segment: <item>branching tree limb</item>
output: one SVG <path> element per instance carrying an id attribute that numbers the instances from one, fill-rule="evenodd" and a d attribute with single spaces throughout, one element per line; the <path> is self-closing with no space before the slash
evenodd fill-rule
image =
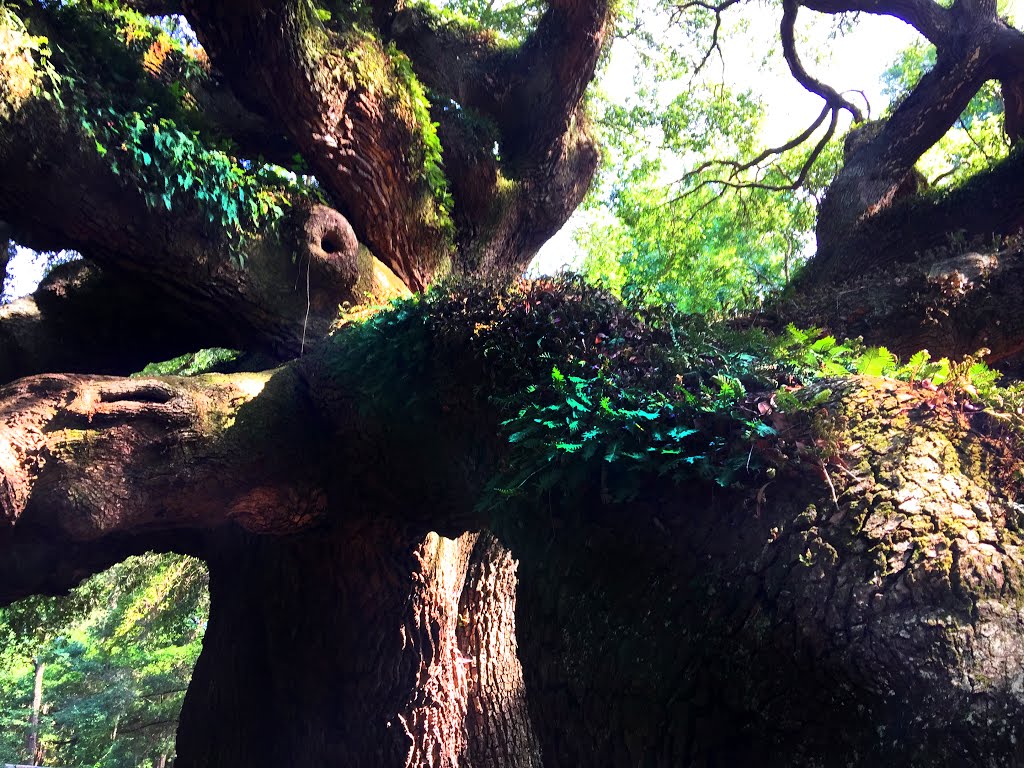
<path id="1" fill-rule="evenodd" d="M 856 122 L 862 121 L 863 117 L 859 109 L 831 87 L 810 75 L 806 70 L 796 49 L 795 26 L 800 3 L 796 0 L 783 0 L 783 14 L 780 25 L 780 34 L 784 57 L 795 80 L 808 91 L 821 97 L 832 110 L 848 110 Z"/>
<path id="2" fill-rule="evenodd" d="M 683 15 L 694 9 L 700 9 L 714 14 L 714 21 L 709 42 L 700 60 L 693 69 L 692 76 L 696 76 L 701 73 L 713 54 L 717 52 L 721 57 L 720 36 L 723 13 L 730 7 L 742 1 L 740 0 L 724 0 L 720 3 L 715 4 L 698 0 L 675 5 L 672 10 L 670 17 L 673 23 L 678 23 Z"/>

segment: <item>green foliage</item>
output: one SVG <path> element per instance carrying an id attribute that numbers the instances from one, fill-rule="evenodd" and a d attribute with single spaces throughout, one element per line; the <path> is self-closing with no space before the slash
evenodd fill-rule
<path id="1" fill-rule="evenodd" d="M 428 0 L 420 0 L 412 5 L 428 14 L 437 25 L 442 25 L 448 30 L 460 30 L 468 38 L 486 38 L 490 43 L 505 44 L 510 48 L 524 41 L 535 25 L 546 5 L 538 0 L 503 1 L 499 0 L 449 0 L 436 5 Z"/>
<path id="2" fill-rule="evenodd" d="M 158 117 L 150 110 L 122 114 L 109 107 L 83 116 L 81 125 L 85 135 L 94 140 L 96 152 L 107 159 L 115 174 L 125 175 L 143 191 L 148 207 L 171 211 L 183 205 L 199 205 L 209 223 L 239 244 L 246 233 L 259 230 L 276 222 L 289 204 L 288 190 L 293 184 L 281 169 L 263 164 L 249 171 L 227 153 L 205 148 L 196 132 L 184 133 L 171 119 Z"/>
<path id="3" fill-rule="evenodd" d="M 13 116 L 7 111 L 13 107 L 16 111 L 28 98 L 40 98 L 60 101 L 60 76 L 53 63 L 53 54 L 47 36 L 33 35 L 12 7 L 0 1 L 0 70 L 5 74 L 0 80 L 0 120 L 6 120 Z"/>
<path id="4" fill-rule="evenodd" d="M 46 97 L 60 99 L 73 126 L 81 132 L 83 144 L 104 159 L 125 184 L 140 189 L 149 208 L 188 215 L 198 212 L 216 232 L 224 232 L 239 260 L 246 237 L 274 227 L 294 195 L 316 193 L 300 185 L 296 176 L 276 166 L 239 159 L 228 141 L 204 133 L 201 118 L 190 99 L 188 85 L 208 77 L 198 49 L 145 16 L 112 2 L 82 0 L 49 6 L 46 10 L 55 29 L 67 31 L 65 46 L 55 58 L 57 69 Z M 124 89 L 104 90 L 99 84 L 124 84 Z"/>
<path id="5" fill-rule="evenodd" d="M 580 269 L 592 280 L 629 299 L 671 304 L 682 312 L 725 314 L 756 308 L 766 297 L 786 286 L 808 253 L 818 200 L 839 164 L 838 142 L 826 147 L 800 189 L 786 189 L 798 175 L 812 148 L 804 147 L 775 160 L 770 156 L 742 171 L 738 163 L 759 155 L 764 148 L 760 135 L 767 118 L 762 100 L 749 90 L 693 77 L 691 62 L 653 54 L 637 77 L 636 87 L 626 98 L 597 95 L 591 100 L 605 152 L 605 163 L 587 201 L 588 225 L 578 230 L 577 240 L 586 255 Z"/>
<path id="6" fill-rule="evenodd" d="M 217 370 L 237 360 L 241 354 L 237 351 L 223 348 L 208 348 L 192 353 L 185 354 L 167 361 L 150 363 L 134 376 L 192 376 Z"/>
<path id="7" fill-rule="evenodd" d="M 421 167 L 421 174 L 429 189 L 436 205 L 436 223 L 449 232 L 453 229 L 451 215 L 453 200 L 443 168 L 442 146 L 437 131 L 438 123 L 434 122 L 430 113 L 430 102 L 424 89 L 413 71 L 411 61 L 393 43 L 388 46 L 387 53 L 393 64 L 394 72 L 412 112 L 413 123 L 418 129 L 418 146 L 414 147 L 415 160 Z"/>
<path id="8" fill-rule="evenodd" d="M 459 379 L 458 370 L 431 371 L 436 362 L 475 357 L 485 362 L 487 381 L 467 381 L 464 386 L 491 392 L 508 448 L 504 466 L 479 503 L 499 509 L 505 499 L 599 488 L 606 501 L 629 499 L 658 483 L 697 479 L 727 486 L 757 482 L 777 469 L 783 455 L 777 432 L 778 414 L 786 414 L 788 430 L 807 431 L 806 445 L 819 446 L 814 418 L 832 393 L 819 385 L 808 395 L 803 388 L 822 377 L 884 376 L 907 381 L 936 394 L 930 397 L 976 409 L 988 405 L 1004 409 L 1024 404 L 1021 392 L 996 388 L 997 374 L 980 361 L 981 353 L 958 363 L 932 360 L 924 350 L 902 364 L 884 347 L 865 347 L 860 340 L 839 341 L 817 329 L 803 330 L 790 326 L 778 337 L 756 330 L 743 331 L 653 305 L 626 305 L 575 276 L 503 286 L 448 284 L 406 301 L 342 332 L 345 370 L 364 390 L 367 405 L 413 420 L 418 409 L 436 406 L 435 395 L 424 396 L 423 382 L 438 376 Z M 378 371 L 401 372 L 384 380 Z"/>
<path id="9" fill-rule="evenodd" d="M 598 457 L 609 464 L 632 463 L 663 475 L 704 460 L 705 456 L 695 452 L 706 448 L 699 440 L 689 441 L 699 430 L 687 426 L 685 409 L 681 413 L 672 399 L 660 393 L 642 393 L 622 387 L 613 377 L 564 375 L 557 367 L 552 367 L 551 386 L 543 388 L 531 385 L 521 394 L 527 396 L 511 399 L 522 401 L 517 415 L 502 422 L 517 453 L 531 457 L 497 488 L 500 493 L 513 494 L 531 480 L 538 491 L 547 491 L 556 482 L 563 482 L 567 473 Z"/>
<path id="10" fill-rule="evenodd" d="M 0 756 L 21 762 L 30 711 L 34 672 L 33 658 L 45 663 L 40 738 L 47 764 L 95 766 L 99 768 L 153 768 L 164 754 L 172 759 L 176 721 L 191 672 L 200 649 L 208 613 L 206 568 L 201 562 L 180 556 L 150 554 L 130 559 L 90 579 L 64 597 L 34 597 L 0 610 Z"/>

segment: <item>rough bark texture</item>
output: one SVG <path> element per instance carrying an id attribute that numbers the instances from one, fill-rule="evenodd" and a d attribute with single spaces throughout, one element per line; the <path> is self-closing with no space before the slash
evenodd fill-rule
<path id="1" fill-rule="evenodd" d="M 68 103 L 40 96 L 51 65 L 64 77 L 95 73 L 102 97 L 131 99 L 175 75 L 174 60 L 153 63 L 149 47 L 129 66 L 129 41 L 108 41 L 131 77 L 106 83 L 104 63 L 82 58 L 82 28 L 64 23 L 54 4 L 7 4 L 61 49 L 49 63 L 7 12 L 0 17 L 0 217 L 27 244 L 79 248 L 88 262 L 56 273 L 34 296 L 0 315 L 2 375 L 15 380 L 0 389 L 0 602 L 63 590 L 130 553 L 172 548 L 205 557 L 211 568 L 211 616 L 203 651 L 182 713 L 177 764 L 184 768 L 277 765 L 405 766 L 962 765 L 1024 765 L 1024 633 L 1018 437 L 989 414 L 967 414 L 929 390 L 863 379 L 839 382 L 804 416 L 824 455 L 787 464 L 767 486 L 723 490 L 695 478 L 679 487 L 654 479 L 634 504 L 606 504 L 599 480 L 536 504 L 510 503 L 485 516 L 476 504 L 509 452 L 492 395 L 494 359 L 443 346 L 417 325 L 414 340 L 380 331 L 372 349 L 351 329 L 320 343 L 341 304 L 420 288 L 444 272 L 519 269 L 582 197 L 598 159 L 580 105 L 612 23 L 609 3 L 553 0 L 520 45 L 382 0 L 355 19 L 339 3 L 326 23 L 310 0 L 181 0 L 212 62 L 204 77 L 181 86 L 205 122 L 184 108 L 175 113 L 204 142 L 220 132 L 276 158 L 298 149 L 319 180 L 326 204 L 297 194 L 281 220 L 238 238 L 215 226 L 200 205 L 153 205 L 155 191 L 115 171 Z M 906 1 L 898 12 L 941 46 L 939 67 L 879 135 L 854 154 L 829 198 L 817 275 L 842 273 L 827 245 L 831 233 L 896 214 L 888 199 L 939 122 L 952 119 L 979 78 L 996 76 L 1016 99 L 1019 38 L 986 3 Z M 893 296 L 876 315 L 853 316 L 854 295 L 834 294 L 836 326 L 878 328 L 902 317 L 908 348 L 934 338 L 936 357 L 983 343 L 1011 355 L 1024 337 L 1012 316 L 1019 270 L 1008 253 L 903 275 L 934 298 L 912 307 Z M 95 375 L 133 370 L 148 349 L 162 356 L 212 343 L 296 359 L 266 373 L 127 379 Z M 979 219 L 1019 221 L 1018 180 L 1009 178 Z M 444 164 L 427 157 L 429 125 L 412 71 L 429 88 Z M 554 335 L 561 318 L 554 313 L 527 320 Z M 147 10 L 180 9 L 177 2 L 135 2 Z M 949 99 L 931 103 L 926 89 L 942 87 Z M 818 323 L 832 311 L 806 304 Z M 879 2 L 846 9 L 885 12 Z M 487 327 L 461 329 L 475 340 Z"/>
<path id="2" fill-rule="evenodd" d="M 457 633 L 460 647 L 472 681 L 468 694 L 466 722 L 468 749 L 463 764 L 483 768 L 539 768 L 544 765 L 530 715 L 527 693 L 518 654 L 516 626 L 518 563 L 507 549 L 486 531 L 477 538 L 459 605 Z"/>
<path id="3" fill-rule="evenodd" d="M 509 541 L 521 561 L 518 633 L 531 706 L 547 765 L 819 765 L 1017 765 L 1021 762 L 1019 717 L 1023 636 L 1018 626 L 1023 558 L 1015 505 L 995 483 L 1006 447 L 978 435 L 979 424 L 958 426 L 929 411 L 921 395 L 888 383 L 845 384 L 829 417 L 835 419 L 851 474 L 830 468 L 839 501 L 835 503 L 823 476 L 781 479 L 764 489 L 766 502 L 693 488 L 681 489 L 671 503 L 655 500 L 625 508 L 605 507 L 594 494 L 570 510 L 530 518 Z"/>
<path id="4" fill-rule="evenodd" d="M 450 540 L 431 532 L 418 538 L 377 508 L 351 511 L 345 521 L 292 538 L 234 539 L 234 546 L 219 546 L 211 560 L 211 620 L 182 715 L 178 743 L 179 765 L 233 766 L 304 762 L 326 765 L 391 766 L 541 765 L 529 719 L 514 639 L 499 634 L 492 620 L 514 628 L 515 582 L 509 554 L 491 539 L 472 532 Z M 492 627 L 469 636 L 463 629 L 473 608 L 486 610 L 476 627 Z M 487 594 L 465 593 L 486 583 Z"/>
<path id="5" fill-rule="evenodd" d="M 556 503 L 499 510 L 497 539 L 482 534 L 472 503 L 500 457 L 477 432 L 495 434 L 496 415 L 468 394 L 470 366 L 438 358 L 428 349 L 406 362 L 415 398 L 404 405 L 360 400 L 361 382 L 344 363 L 345 335 L 329 347 L 278 373 L 249 401 L 242 375 L 203 380 L 29 379 L 9 390 L 8 444 L 16 449 L 5 461 L 7 525 L 0 547 L 23 558 L 5 571 L 3 599 L 57 588 L 110 559 L 147 546 L 160 531 L 190 530 L 190 548 L 210 561 L 212 610 L 206 641 L 180 724 L 179 764 L 231 766 L 295 761 L 353 765 L 832 765 L 893 763 L 915 765 L 1006 765 L 1018 760 L 1024 632 L 1019 614 L 1024 575 L 1014 473 L 1019 464 L 1019 440 L 989 413 L 968 414 L 931 391 L 872 379 L 832 382 L 827 404 L 807 413 L 815 439 L 832 447 L 823 462 L 795 462 L 764 488 L 723 492 L 697 481 L 680 487 L 653 483 L 645 500 L 628 505 L 605 504 L 597 488 Z M 310 451 L 289 467 L 272 465 L 288 435 Z M 205 422 L 197 419 L 198 394 L 220 381 Z M 429 433 L 439 458 L 431 463 L 417 448 Z M 189 471 L 174 457 L 189 454 Z M 147 451 L 160 444 L 159 464 Z"/>
<path id="6" fill-rule="evenodd" d="M 861 337 L 870 345 L 883 345 L 905 360 L 922 348 L 957 360 L 987 350 L 983 355 L 990 364 L 1017 361 L 1024 348 L 1024 318 L 1018 310 L 1018 298 L 1024 286 L 1019 246 L 999 251 L 969 251 L 963 254 L 926 257 L 835 286 L 803 290 L 783 299 L 763 320 L 777 327 L 789 322 L 811 326 L 821 324 L 842 339 Z"/>
<path id="7" fill-rule="evenodd" d="M 109 278 L 136 292 L 175 322 L 181 342 L 193 350 L 204 345 L 206 333 L 186 339 L 184 332 L 198 327 L 215 328 L 226 346 L 263 351 L 283 360 L 300 353 L 305 342 L 324 336 L 342 303 L 382 302 L 407 290 L 392 273 L 357 243 L 346 219 L 334 210 L 295 196 L 277 227 L 243 237 L 208 221 L 209 209 L 179 197 L 171 205 L 155 207 L 142 189 L 95 150 L 96 141 L 82 132 L 82 115 L 61 107 L 55 99 L 24 99 L 12 88 L 0 106 L 0 207 L 20 243 L 43 249 L 74 248 L 104 269 Z M 41 62 L 14 57 L 13 61 L 0 58 L 0 77 L 38 88 L 45 82 Z M 37 14 L 31 18 L 33 30 L 76 45 L 74 30 L 56 28 Z M 309 233 L 319 230 L 322 239 L 314 241 Z"/>

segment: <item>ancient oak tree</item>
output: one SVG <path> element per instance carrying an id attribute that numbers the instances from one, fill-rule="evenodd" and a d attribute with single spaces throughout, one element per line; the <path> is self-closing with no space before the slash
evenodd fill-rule
<path id="1" fill-rule="evenodd" d="M 583 198 L 599 161 L 583 98 L 612 32 L 613 8 L 602 0 L 549 0 L 518 40 L 422 4 L 234 0 L 2 1 L 0 7 L 0 238 L 40 249 L 75 248 L 85 259 L 55 270 L 36 293 L 0 311 L 0 602 L 61 590 L 135 552 L 176 551 L 203 557 L 210 569 L 211 618 L 179 724 L 176 766 L 435 766 L 1008 764 L 1021 759 L 1024 561 L 1017 494 L 1022 450 L 1010 416 L 976 409 L 964 370 L 947 390 L 851 377 L 825 386 L 656 315 L 644 321 L 601 292 L 572 281 L 519 284 L 514 278 Z M 900 183 L 927 137 L 914 121 L 938 111 L 944 121 L 982 77 L 1004 81 L 1009 115 L 1019 109 L 1015 32 L 979 3 L 900 3 L 898 10 L 941 48 L 931 103 L 915 95 L 840 176 L 829 199 L 858 221 Z M 936 357 L 991 334 L 1007 357 L 1024 338 L 1010 301 L 1020 270 L 997 259 L 929 304 L 930 269 L 921 273 L 920 318 L 894 299 L 885 306 L 911 347 L 936 323 L 967 330 L 934 335 Z M 231 370 L 197 376 L 128 376 L 148 362 L 212 346 L 241 350 Z M 855 327 L 812 292 L 792 313 Z M 365 322 L 335 323 L 358 307 L 415 295 Z M 832 257 L 826 233 L 808 285 L 826 285 Z M 974 303 L 989 313 L 976 328 L 958 320 Z M 1020 181 L 1005 169 L 1001 197 L 1012 203 Z M 885 11 L 878 3 L 813 9 Z M 186 19 L 195 41 L 165 18 Z"/>

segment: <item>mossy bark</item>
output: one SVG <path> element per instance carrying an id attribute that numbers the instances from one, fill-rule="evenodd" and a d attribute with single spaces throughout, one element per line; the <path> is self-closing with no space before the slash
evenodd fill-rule
<path id="1" fill-rule="evenodd" d="M 507 528 L 507 540 L 520 560 L 519 637 L 531 710 L 535 716 L 546 765 L 694 765 L 825 766 L 868 765 L 1018 765 L 1024 758 L 1020 720 L 1024 634 L 1019 627 L 1024 589 L 1024 558 L 1016 504 L 999 479 L 1016 460 L 1008 449 L 978 434 L 983 427 L 932 413 L 922 395 L 886 382 L 861 381 L 838 385 L 829 408 L 847 466 L 825 463 L 837 495 L 814 465 L 781 476 L 761 490 L 741 493 L 686 487 L 625 507 L 607 506 L 592 492 L 568 509 L 522 510 L 523 518 Z"/>
<path id="2" fill-rule="evenodd" d="M 883 380 L 852 378 L 804 388 L 805 409 L 792 415 L 777 476 L 725 490 L 694 477 L 678 485 L 654 478 L 631 504 L 607 503 L 599 478 L 532 503 L 510 503 L 483 517 L 475 503 L 508 448 L 497 435 L 499 414 L 477 389 L 487 375 L 472 358 L 450 359 L 414 321 L 407 350 L 393 362 L 396 381 L 370 399 L 364 372 L 390 358 L 361 360 L 349 334 L 273 374 L 132 380 L 42 377 L 3 390 L 7 454 L 3 454 L 2 599 L 58 589 L 126 554 L 153 546 L 186 548 L 210 561 L 213 602 L 208 638 L 182 718 L 180 764 L 232 766 L 294 761 L 364 765 L 917 765 L 1010 765 L 1020 762 L 1024 706 L 1024 559 L 1017 496 L 1021 441 L 996 415 L 966 409 L 950 394 Z"/>

